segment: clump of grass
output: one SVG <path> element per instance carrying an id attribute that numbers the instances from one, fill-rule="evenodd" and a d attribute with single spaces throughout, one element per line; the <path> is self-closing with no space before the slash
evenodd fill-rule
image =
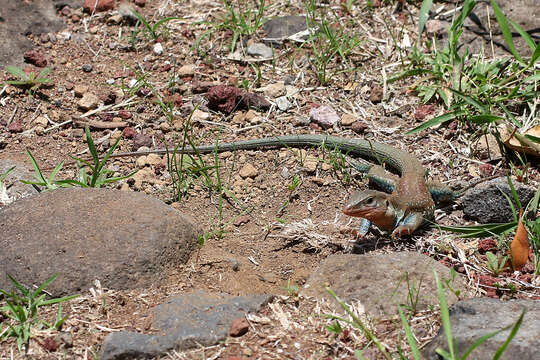
<path id="1" fill-rule="evenodd" d="M 449 309 L 445 293 L 445 285 L 440 279 L 437 272 L 434 270 L 435 279 L 439 300 L 442 324 L 447 343 L 447 350 L 440 348 L 436 348 L 436 353 L 446 360 L 466 360 L 474 350 L 491 338 L 504 331 L 511 329 L 506 341 L 499 347 L 493 357 L 494 360 L 499 359 L 510 343 L 515 336 L 521 325 L 526 311 L 524 309 L 515 323 L 476 339 L 462 354 L 458 354 L 454 338 L 452 334 Z M 368 325 L 352 312 L 348 305 L 340 299 L 331 289 L 327 287 L 329 294 L 336 300 L 349 316 L 351 320 L 335 315 L 327 315 L 327 317 L 336 320 L 334 324 L 326 329 L 330 331 L 339 334 L 343 329 L 340 323 L 345 323 L 360 331 L 370 342 L 374 344 L 378 350 L 385 359 L 391 360 L 396 358 L 402 360 L 412 358 L 416 360 L 422 359 L 420 352 L 419 346 L 409 325 L 408 320 L 400 306 L 398 306 L 398 310 L 405 336 L 410 348 L 410 354 L 404 354 L 399 346 L 397 354 L 392 354 L 386 349 L 384 345 L 370 329 Z M 364 360 L 365 358 L 360 350 L 355 350 L 356 359 Z"/>
<path id="2" fill-rule="evenodd" d="M 134 175 L 138 171 L 134 171 L 127 175 L 116 177 L 110 175 L 114 172 L 105 167 L 111 155 L 117 147 L 121 138 L 120 136 L 109 150 L 108 150 L 103 159 L 100 159 L 96 148 L 90 133 L 89 127 L 86 125 L 85 130 L 87 144 L 92 157 L 93 163 L 81 158 L 73 157 L 77 162 L 78 174 L 77 179 L 68 179 L 58 180 L 55 178 L 64 165 L 64 161 L 60 162 L 46 178 L 32 153 L 27 148 L 26 152 L 34 169 L 34 173 L 35 181 L 22 180 L 23 183 L 30 184 L 43 187 L 47 190 L 53 190 L 62 187 L 69 187 L 78 186 L 86 188 L 89 187 L 99 188 L 107 184 L 126 179 Z M 91 175 L 88 174 L 86 168 L 89 167 Z"/>
<path id="3" fill-rule="evenodd" d="M 8 319 L 6 328 L 3 330 L 0 324 L 0 340 L 9 337 L 15 337 L 19 351 L 23 353 L 23 349 L 27 350 L 28 345 L 33 329 L 39 330 L 43 328 L 58 330 L 62 325 L 67 317 L 62 316 L 62 309 L 59 304 L 57 315 L 54 323 L 49 324 L 39 317 L 39 308 L 71 300 L 80 295 L 74 295 L 46 300 L 44 292 L 45 288 L 57 278 L 57 274 L 50 277 L 33 292 L 22 285 L 11 275 L 6 274 L 16 289 L 9 292 L 0 288 L 0 292 L 4 297 L 5 305 L 0 308 L 0 313 L 3 313 Z"/>
<path id="4" fill-rule="evenodd" d="M 312 53 L 310 57 L 310 63 L 316 74 L 318 80 L 321 85 L 327 85 L 332 78 L 339 73 L 354 70 L 349 63 L 348 57 L 356 47 L 360 44 L 360 40 L 356 34 L 349 33 L 342 24 L 342 20 L 335 13 L 333 20 L 329 20 L 329 16 L 319 10 L 317 2 L 310 0 L 305 3 L 306 13 L 306 20 L 308 29 L 314 29 L 307 41 L 311 48 Z M 337 63 L 338 59 L 344 66 L 336 70 L 330 70 L 332 64 Z"/>
<path id="5" fill-rule="evenodd" d="M 496 3 L 492 0 L 491 4 L 507 45 L 513 56 L 490 60 L 477 56 L 472 56 L 466 48 L 460 53 L 458 43 L 463 31 L 463 22 L 471 13 L 477 4 L 476 0 L 466 0 L 460 12 L 455 17 L 449 30 L 448 45 L 439 50 L 435 39 L 430 45 L 433 52 L 424 54 L 415 46 L 411 55 L 411 68 L 391 78 L 389 82 L 412 76 L 420 76 L 419 80 L 412 86 L 426 102 L 438 99 L 444 104 L 448 111 L 410 130 L 407 134 L 413 134 L 455 119 L 462 123 L 467 123 L 471 128 L 481 130 L 477 133 L 493 132 L 498 135 L 497 125 L 503 125 L 520 140 L 540 152 L 540 139 L 522 135 L 518 129 L 530 128 L 539 109 L 533 104 L 540 94 L 536 84 L 540 78 L 540 74 L 534 71 L 534 66 L 540 57 L 540 46 L 534 42 L 531 36 L 514 22 L 506 18 Z M 517 52 L 513 43 L 512 34 L 508 23 L 514 28 L 531 48 L 533 55 L 529 60 L 523 59 Z M 432 1 L 424 0 L 420 13 L 419 34 L 423 30 Z"/>

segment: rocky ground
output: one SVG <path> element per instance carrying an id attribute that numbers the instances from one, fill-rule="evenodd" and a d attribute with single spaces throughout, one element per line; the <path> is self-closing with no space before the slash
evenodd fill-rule
<path id="1" fill-rule="evenodd" d="M 346 217 L 341 210 L 351 192 L 367 185 L 332 151 L 317 148 L 229 152 L 191 157 L 183 162 L 184 178 L 170 177 L 168 156 L 156 155 L 111 158 L 106 166 L 118 177 L 139 170 L 133 177 L 107 186 L 126 193 L 108 197 L 80 191 L 20 200 L 0 210 L 8 219 L 0 219 L 6 259 L 1 268 L 27 284 L 40 284 L 55 272 L 70 271 L 50 291 L 56 296 L 78 293 L 82 296 L 62 305 L 67 318 L 61 331 L 39 330 L 30 342 L 28 357 L 37 359 L 84 358 L 118 358 L 127 354 L 175 359 L 202 358 L 293 358 L 297 359 L 352 358 L 356 349 L 363 349 L 366 359 L 383 358 L 360 332 L 345 324 L 339 336 L 327 329 L 334 322 L 323 315 L 338 311 L 319 284 L 327 283 L 361 315 L 367 310 L 369 326 L 391 352 L 407 347 L 394 302 L 408 303 L 412 329 L 421 345 L 429 344 L 441 327 L 431 268 L 437 267 L 447 279 L 454 268 L 461 294 L 448 294 L 450 304 L 469 297 L 483 297 L 481 305 L 465 303 L 462 309 L 476 308 L 480 314 L 497 307 L 506 317 L 493 327 L 511 324 L 519 315 L 520 305 L 530 308 L 520 341 L 529 345 L 521 356 L 538 345 L 534 325 L 538 316 L 539 282 L 532 262 L 516 274 L 506 269 L 496 277 L 486 266 L 486 250 L 497 252 L 499 238 L 465 240 L 435 228 L 422 230 L 410 238 L 398 242 L 375 229 L 361 239 L 354 236 L 361 220 Z M 446 110 L 437 102 L 425 105 L 411 88 L 413 78 L 390 83 L 383 81 L 401 70 L 416 34 L 419 4 L 385 3 L 354 5 L 348 13 L 339 1 L 324 2 L 320 8 L 339 17 L 332 25 L 350 30 L 359 41 L 348 56 L 348 65 L 334 59 L 326 66 L 324 85 L 314 69 L 316 50 L 311 45 L 287 40 L 271 49 L 266 39 L 303 25 L 295 17 L 240 37 L 236 47 L 247 52 L 229 53 L 235 32 L 223 2 L 162 0 L 115 3 L 103 11 L 83 11 L 80 1 L 53 1 L 52 10 L 38 1 L 20 1 L 17 9 L 11 1 L 1 1 L 2 28 L 26 34 L 19 39 L 5 35 L 26 53 L 4 51 L 6 64 L 18 65 L 28 73 L 50 68 L 49 82 L 32 93 L 8 84 L 0 89 L 0 175 L 15 164 L 17 172 L 6 179 L 13 198 L 37 192 L 12 179 L 31 179 L 33 172 L 26 150 L 30 150 L 46 176 L 62 161 L 66 162 L 55 178 L 74 179 L 78 170 L 71 156 L 90 158 L 83 127 L 88 124 L 99 153 L 104 154 L 121 136 L 116 153 L 173 146 L 188 140 L 195 144 L 212 144 L 274 135 L 320 133 L 373 139 L 411 152 L 427 167 L 430 177 L 453 187 L 510 170 L 505 158 L 491 141 L 453 123 L 406 137 L 403 133 Z M 476 220 L 490 221 L 489 206 L 500 216 L 506 199 L 489 185 L 461 202 L 435 212 L 438 224 L 468 226 Z M 198 301 L 224 316 L 216 321 L 197 312 L 185 322 L 205 325 L 173 339 L 165 337 L 183 327 L 162 313 L 185 313 L 185 301 L 196 307 Z M 471 21 L 465 35 L 473 50 L 488 49 L 489 57 L 507 54 L 496 40 L 493 49 Z M 263 18 L 306 13 L 303 2 L 267 2 Z M 404 272 L 420 283 L 420 301 L 413 306 L 406 300 L 408 292 L 395 291 Z M 538 170 L 532 166 L 516 183 L 527 200 L 538 187 Z M 445 42 L 449 16 L 441 16 L 428 27 L 428 35 Z M 510 15 L 523 26 L 528 14 L 538 12 L 538 6 L 524 1 Z M 0 358 L 20 358 L 14 338 L 5 338 L 0 346 Z M 119 200 L 135 192 L 144 193 L 179 210 L 187 219 L 147 198 Z M 176 17 L 153 29 L 135 26 L 137 19 L 130 11 L 134 8 L 150 25 L 168 17 Z M 185 221 L 199 231 L 173 232 L 171 224 Z M 486 297 L 503 300 L 520 299 L 518 311 L 502 301 L 493 305 Z M 56 314 L 57 307 L 44 307 L 42 316 L 50 322 Z M 38 24 L 22 22 L 22 15 L 35 13 Z M 166 250 L 173 246 L 182 255 L 172 260 Z M 251 94 L 238 103 L 237 91 L 227 85 Z M 166 307 L 167 301 L 180 303 L 176 311 Z M 217 339 L 203 333 L 216 326 Z M 197 299 L 177 296 L 202 291 Z M 441 15 L 455 5 L 441 3 Z M 138 239 L 159 239 L 139 247 Z M 125 343 L 145 344 L 135 351 Z M 477 204 L 473 210 L 467 216 L 467 203 Z M 9 319 L 0 315 L 3 331 Z M 3 80 L 15 78 L 3 71 Z M 229 329 L 231 322 L 244 330 Z M 517 44 L 526 57 L 527 47 Z"/>

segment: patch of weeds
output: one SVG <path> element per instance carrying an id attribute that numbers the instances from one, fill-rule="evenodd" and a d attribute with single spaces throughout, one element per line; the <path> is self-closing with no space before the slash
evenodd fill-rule
<path id="1" fill-rule="evenodd" d="M 26 74 L 21 68 L 13 66 L 6 66 L 5 71 L 19 79 L 17 80 L 9 80 L 5 82 L 5 83 L 21 87 L 26 89 L 27 93 L 32 97 L 39 88 L 44 85 L 49 84 L 52 80 L 47 77 L 52 71 L 50 68 L 44 68 L 37 74 L 33 72 Z"/>
<path id="2" fill-rule="evenodd" d="M 13 290 L 9 292 L 0 288 L 0 293 L 3 294 L 6 305 L 0 307 L 0 312 L 6 315 L 9 319 L 7 328 L 3 332 L 0 328 L 0 339 L 11 337 L 15 337 L 19 351 L 23 353 L 23 346 L 26 351 L 33 329 L 39 330 L 43 328 L 50 330 L 54 329 L 58 331 L 67 317 L 62 317 L 62 309 L 59 304 L 57 315 L 54 323 L 50 324 L 39 318 L 38 313 L 40 307 L 47 306 L 71 300 L 80 295 L 75 295 L 45 300 L 46 294 L 43 293 L 46 286 L 47 286 L 57 278 L 56 274 L 49 278 L 34 291 L 29 290 L 22 285 L 13 277 L 9 274 L 7 274 L 10 280 L 18 291 Z"/>
<path id="3" fill-rule="evenodd" d="M 30 184 L 43 187 L 47 190 L 53 190 L 62 187 L 69 187 L 78 186 L 86 188 L 89 187 L 99 188 L 107 184 L 126 179 L 134 175 L 138 170 L 134 171 L 127 175 L 118 177 L 110 176 L 114 172 L 105 167 L 111 155 L 117 147 L 121 138 L 120 136 L 109 150 L 108 150 L 103 159 L 100 160 L 98 153 L 90 133 L 89 127 L 85 126 L 85 131 L 88 148 L 92 156 L 93 164 L 83 158 L 71 157 L 77 161 L 78 175 L 78 180 L 68 179 L 56 180 L 57 175 L 64 165 L 64 161 L 60 162 L 54 169 L 46 179 L 36 160 L 29 149 L 26 150 L 28 156 L 34 169 L 34 175 L 36 181 L 21 180 L 24 184 Z M 86 168 L 89 167 L 91 175 L 88 174 Z"/>
<path id="4" fill-rule="evenodd" d="M 231 43 L 229 48 L 230 52 L 235 52 L 238 42 L 242 43 L 244 37 L 248 37 L 254 35 L 265 22 L 264 13 L 266 9 L 265 0 L 257 0 L 253 1 L 256 7 L 252 8 L 249 4 L 251 2 L 241 1 L 222 0 L 225 10 L 225 14 L 221 16 L 214 22 L 202 22 L 212 26 L 211 28 L 203 33 L 194 43 L 192 48 L 200 54 L 200 47 L 202 40 L 213 35 L 216 31 L 225 31 L 231 33 Z"/>
<path id="5" fill-rule="evenodd" d="M 310 0 L 305 3 L 306 15 L 306 20 L 308 29 L 316 29 L 310 35 L 307 41 L 311 48 L 312 54 L 310 57 L 310 63 L 316 74 L 319 83 L 324 86 L 328 84 L 332 77 L 340 73 L 354 70 L 349 63 L 348 58 L 351 53 L 360 43 L 360 41 L 356 34 L 352 34 L 347 31 L 345 26 L 342 25 L 342 21 L 337 14 L 333 14 L 333 20 L 328 20 L 328 15 L 319 11 L 316 0 Z M 338 62 L 344 65 L 338 70 L 330 70 L 333 62 L 337 68 Z"/>
<path id="6" fill-rule="evenodd" d="M 506 256 L 496 255 L 489 251 L 486 252 L 487 262 L 487 266 L 493 275 L 498 276 L 504 269 L 506 265 L 508 258 L 508 256 Z"/>
<path id="7" fill-rule="evenodd" d="M 499 359 L 515 336 L 521 325 L 526 311 L 524 309 L 515 323 L 493 332 L 482 336 L 477 339 L 465 350 L 463 354 L 457 354 L 455 340 L 452 333 L 449 310 L 445 292 L 445 287 L 443 283 L 440 279 L 437 272 L 434 270 L 435 280 L 439 299 L 441 320 L 447 344 L 448 351 L 437 347 L 436 352 L 442 359 L 449 360 L 466 360 L 474 350 L 491 338 L 504 331 L 512 329 L 504 342 L 497 350 L 493 356 L 493 359 Z M 349 316 L 351 320 L 335 315 L 327 315 L 325 316 L 336 321 L 327 329 L 335 334 L 339 334 L 344 330 L 340 323 L 341 322 L 348 324 L 361 331 L 364 336 L 372 343 L 375 344 L 382 357 L 388 360 L 395 358 L 402 360 L 409 359 L 413 359 L 418 360 L 422 359 L 419 346 L 401 306 L 398 306 L 398 311 L 407 342 L 410 348 L 410 354 L 404 354 L 402 349 L 398 346 L 397 354 L 390 354 L 383 344 L 362 320 L 357 316 L 353 312 L 348 305 L 343 302 L 331 289 L 327 287 L 329 294 L 336 300 Z M 355 353 L 357 359 L 361 360 L 365 360 L 361 350 L 356 350 Z"/>
<path id="8" fill-rule="evenodd" d="M 471 13 L 477 3 L 475 0 L 466 0 L 460 12 L 454 19 L 449 30 L 448 45 L 439 50 L 435 39 L 431 44 L 432 52 L 428 54 L 421 53 L 415 45 L 410 58 L 411 68 L 391 78 L 389 82 L 412 76 L 421 76 L 412 87 L 425 102 L 432 101 L 437 97 L 443 102 L 448 112 L 432 119 L 409 131 L 409 135 L 457 118 L 461 123 L 467 122 L 473 129 L 480 128 L 479 134 L 489 131 L 499 134 L 494 126 L 504 124 L 511 133 L 522 142 L 535 146 L 540 140 L 521 135 L 516 129 L 530 127 L 538 111 L 534 103 L 540 94 L 536 83 L 540 80 L 540 74 L 533 69 L 540 56 L 540 48 L 529 35 L 514 22 L 506 18 L 496 3 L 492 0 L 491 4 L 508 47 L 514 58 L 509 57 L 491 60 L 487 60 L 482 57 L 472 57 L 466 48 L 460 53 L 458 43 L 463 31 L 463 22 Z M 521 35 L 534 53 L 527 62 L 515 50 L 508 22 Z M 423 30 L 431 4 L 431 0 L 424 0 L 420 15 L 419 34 Z M 520 120 L 514 114 L 518 114 L 524 120 Z"/>
<path id="9" fill-rule="evenodd" d="M 169 34 L 167 28 L 163 26 L 170 21 L 180 19 L 177 17 L 168 17 L 160 20 L 153 24 L 152 24 L 143 16 L 134 10 L 132 10 L 133 15 L 138 19 L 131 33 L 130 41 L 133 47 L 135 47 L 135 44 L 138 34 L 142 31 L 147 39 L 152 41 L 163 40 L 167 40 Z M 140 29 L 142 23 L 142 30 L 138 30 Z"/>

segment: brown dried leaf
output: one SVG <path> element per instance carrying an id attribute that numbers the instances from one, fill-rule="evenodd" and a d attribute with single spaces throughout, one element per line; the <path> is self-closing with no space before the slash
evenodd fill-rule
<path id="1" fill-rule="evenodd" d="M 520 270 L 527 263 L 529 255 L 529 247 L 528 234 L 526 229 L 522 221 L 522 215 L 523 211 L 521 209 L 517 228 L 516 233 L 510 247 L 510 251 L 512 262 L 512 266 L 514 270 Z"/>

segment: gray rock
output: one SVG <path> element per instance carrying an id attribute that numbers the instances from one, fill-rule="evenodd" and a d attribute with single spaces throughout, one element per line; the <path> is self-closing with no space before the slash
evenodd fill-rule
<path id="1" fill-rule="evenodd" d="M 300 32 L 307 30 L 306 20 L 305 16 L 300 16 L 288 15 L 290 16 L 275 17 L 268 21 L 264 25 L 264 29 L 267 35 L 265 40 L 278 40 L 280 41 Z"/>
<path id="2" fill-rule="evenodd" d="M 0 289 L 12 288 L 5 272 L 11 274 L 25 286 L 39 285 L 52 275 L 58 273 L 58 278 L 46 288 L 54 297 L 87 290 L 95 279 L 99 279 L 104 287 L 115 289 L 129 289 L 149 286 L 159 281 L 167 267 L 185 263 L 196 246 L 198 231 L 189 218 L 159 200 L 140 193 L 103 189 L 70 188 L 46 192 L 22 199 L 0 209 Z"/>
<path id="3" fill-rule="evenodd" d="M 416 305 L 417 311 L 439 303 L 433 272 L 434 268 L 438 272 L 440 279 L 450 279 L 450 269 L 438 262 L 427 256 L 413 252 L 401 252 L 386 254 L 362 255 L 341 254 L 328 257 L 312 275 L 308 278 L 306 286 L 302 293 L 309 296 L 331 299 L 322 284 L 327 285 L 345 302 L 359 301 L 372 316 L 385 316 L 397 314 L 397 304 L 410 305 L 411 301 L 406 300 L 409 293 L 408 289 L 413 286 L 419 290 Z M 454 289 L 463 291 L 466 287 L 466 282 L 459 273 L 451 284 Z M 448 304 L 453 304 L 458 300 L 455 294 L 446 292 Z M 340 308 L 337 302 L 333 302 L 338 310 Z"/>
<path id="4" fill-rule="evenodd" d="M 247 51 L 248 55 L 259 57 L 265 59 L 271 59 L 273 55 L 273 53 L 272 48 L 269 47 L 264 44 L 260 43 L 256 43 L 249 46 L 248 45 Z"/>
<path id="5" fill-rule="evenodd" d="M 487 53 L 491 54 L 491 39 L 493 39 L 495 57 L 506 56 L 512 55 L 509 51 L 491 6 L 482 6 L 482 2 L 478 2 L 471 15 L 465 20 L 463 28 L 463 33 L 460 39 L 460 43 L 465 45 L 471 53 Z M 540 16 L 540 3 L 536 0 L 496 0 L 498 4 L 507 18 L 513 20 L 523 29 L 533 35 L 537 29 Z M 523 39 L 510 24 L 508 24 L 513 34 L 513 41 L 517 51 L 523 57 L 530 57 L 532 54 L 532 50 Z M 445 39 L 447 36 L 447 31 L 450 27 L 453 18 L 450 14 L 444 21 L 441 21 Z M 488 10 L 490 18 L 488 23 L 487 12 Z"/>
<path id="6" fill-rule="evenodd" d="M 286 112 L 292 105 L 286 96 L 277 97 L 275 101 L 280 111 Z"/>
<path id="7" fill-rule="evenodd" d="M 246 313 L 253 313 L 258 311 L 273 298 L 269 295 L 260 295 L 245 297 L 224 297 L 210 295 L 204 292 L 199 291 L 194 293 L 173 297 L 166 302 L 156 307 L 154 311 L 154 320 L 153 327 L 159 330 L 161 335 L 149 335 L 131 332 L 118 332 L 109 334 L 104 341 L 101 360 L 141 358 L 150 358 L 164 353 L 173 349 L 186 349 L 201 346 L 213 345 L 226 338 L 231 322 L 235 319 L 244 317 Z"/>
<path id="8" fill-rule="evenodd" d="M 0 1 L 0 39 L 0 64 L 2 64 L 2 69 L 6 65 L 13 65 L 20 66 L 23 62 L 23 53 L 33 48 L 33 43 L 25 36 L 29 34 L 40 35 L 44 33 L 54 33 L 60 30 L 64 25 L 62 19 L 57 16 L 55 6 L 56 1 L 34 1 L 30 2 L 18 1 Z"/>
<path id="9" fill-rule="evenodd" d="M 503 192 L 511 199 L 514 204 L 515 209 L 519 209 L 513 199 L 510 187 L 505 177 L 501 177 L 481 184 L 472 189 L 468 190 L 461 199 L 464 215 L 470 219 L 482 223 L 500 223 L 512 221 L 513 217 L 511 208 L 506 198 L 502 193 Z M 535 189 L 517 182 L 513 182 L 515 188 L 521 203 L 525 207 L 535 194 Z"/>
<path id="10" fill-rule="evenodd" d="M 7 191 L 10 201 L 14 201 L 18 199 L 32 195 L 37 194 L 37 190 L 31 185 L 24 184 L 19 180 L 34 180 L 33 173 L 29 170 L 25 164 L 7 159 L 5 160 L 0 160 L 0 174 L 3 174 L 8 171 L 11 167 L 15 166 L 15 168 L 7 177 L 4 181 L 4 185 L 8 186 Z M 0 199 L 0 207 L 4 206 L 3 205 Z"/>
<path id="11" fill-rule="evenodd" d="M 481 337 L 515 323 L 518 319 L 523 308 L 527 310 L 522 323 L 516 335 L 500 358 L 501 360 L 526 359 L 538 358 L 538 352 L 540 348 L 540 301 L 520 300 L 502 301 L 490 298 L 475 298 L 456 303 L 450 310 L 450 316 L 452 332 L 456 346 L 458 357 L 462 356 L 468 347 Z M 510 330 L 506 330 L 491 338 L 474 350 L 468 358 L 477 360 L 492 359 L 495 353 L 508 337 Z M 437 360 L 441 358 L 434 352 L 438 347 L 448 351 L 447 341 L 442 327 L 438 334 L 425 348 L 422 352 L 426 360 Z"/>
<path id="12" fill-rule="evenodd" d="M 312 108 L 309 113 L 311 121 L 319 124 L 322 128 L 327 129 L 332 127 L 340 122 L 341 118 L 332 107 L 325 105 L 316 108 Z"/>

